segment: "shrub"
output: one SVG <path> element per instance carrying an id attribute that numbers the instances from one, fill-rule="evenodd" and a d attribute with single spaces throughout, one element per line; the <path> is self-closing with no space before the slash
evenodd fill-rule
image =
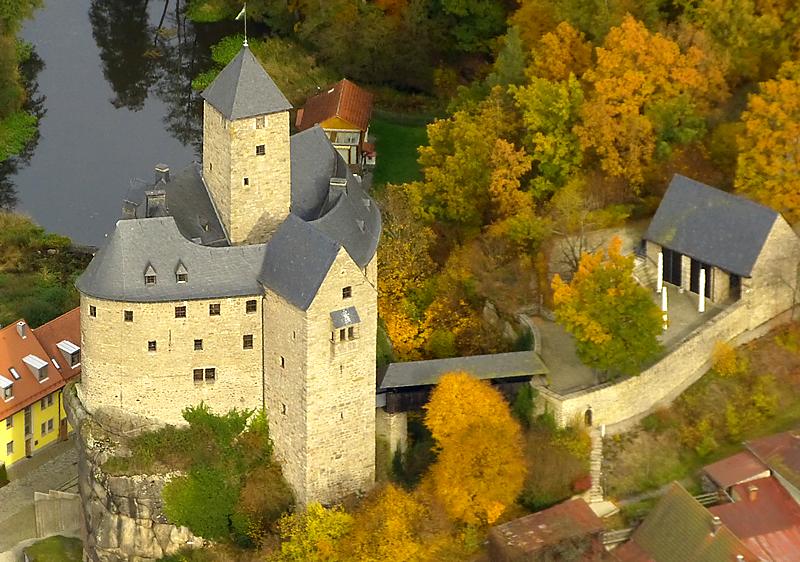
<path id="1" fill-rule="evenodd" d="M 529 428 L 532 422 L 532 417 L 535 399 L 538 393 L 530 384 L 525 384 L 518 392 L 515 398 L 512 408 L 512 412 L 518 421 L 522 424 L 524 428 Z"/>
<path id="2" fill-rule="evenodd" d="M 165 486 L 163 493 L 165 513 L 170 520 L 180 525 L 186 526 L 194 533 L 210 540 L 226 540 L 230 533 L 230 519 L 238 498 L 238 487 L 229 474 L 215 467 L 197 467 L 190 470 L 188 476 L 176 478 Z"/>
<path id="3" fill-rule="evenodd" d="M 520 503 L 529 510 L 536 511 L 552 506 L 576 493 L 575 486 L 580 487 L 582 480 L 588 476 L 589 463 L 587 450 L 584 457 L 574 453 L 584 449 L 574 446 L 574 441 L 581 439 L 571 432 L 582 433 L 575 430 L 557 430 L 538 423 L 527 433 L 526 460 L 528 472 L 524 487 L 519 499 Z M 573 445 L 571 451 L 567 444 Z"/>
<path id="4" fill-rule="evenodd" d="M 747 370 L 748 366 L 746 358 L 727 342 L 718 341 L 715 344 L 712 354 L 712 366 L 715 372 L 723 377 L 728 377 L 742 374 Z"/>

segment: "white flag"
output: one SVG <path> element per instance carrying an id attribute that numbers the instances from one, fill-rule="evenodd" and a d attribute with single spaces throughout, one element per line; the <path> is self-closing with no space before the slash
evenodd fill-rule
<path id="1" fill-rule="evenodd" d="M 235 19 L 238 20 L 245 16 L 246 11 L 246 7 L 247 6 L 243 7 L 239 14 L 237 15 Z"/>

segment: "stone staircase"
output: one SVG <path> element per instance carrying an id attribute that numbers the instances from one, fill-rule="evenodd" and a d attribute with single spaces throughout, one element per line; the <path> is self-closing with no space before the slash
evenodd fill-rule
<path id="1" fill-rule="evenodd" d="M 647 257 L 639 256 L 635 256 L 633 272 L 633 276 L 642 286 L 653 289 L 656 287 L 657 269 L 656 265 L 648 261 Z"/>
<path id="2" fill-rule="evenodd" d="M 591 487 L 584 495 L 584 499 L 589 503 L 596 503 L 604 501 L 604 493 L 602 485 L 602 457 L 603 441 L 599 429 L 595 428 L 591 428 L 590 433 L 591 442 L 590 465 Z"/>

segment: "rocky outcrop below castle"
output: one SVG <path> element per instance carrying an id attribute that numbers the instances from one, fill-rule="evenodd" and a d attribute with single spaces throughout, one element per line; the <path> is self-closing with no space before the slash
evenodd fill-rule
<path id="1" fill-rule="evenodd" d="M 193 536 L 187 528 L 174 525 L 168 521 L 163 512 L 162 489 L 174 474 L 139 475 L 112 475 L 103 470 L 103 463 L 124 448 L 124 437 L 137 432 L 135 421 L 120 419 L 101 420 L 90 414 L 84 407 L 73 383 L 65 389 L 65 405 L 69 421 L 77 434 L 79 486 L 84 523 L 83 535 L 85 560 L 92 562 L 153 562 L 184 547 L 201 545 L 204 541 Z"/>

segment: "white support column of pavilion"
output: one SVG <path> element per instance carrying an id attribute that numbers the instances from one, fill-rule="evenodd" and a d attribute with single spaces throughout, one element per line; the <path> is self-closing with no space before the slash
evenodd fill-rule
<path id="1" fill-rule="evenodd" d="M 656 289 L 657 293 L 661 293 L 663 285 L 663 252 L 659 250 L 657 257 L 657 281 Z"/>
<path id="2" fill-rule="evenodd" d="M 664 286 L 661 291 L 662 299 L 661 303 L 662 317 L 662 327 L 665 332 L 668 327 L 668 294 L 667 288 L 668 287 Z"/>
<path id="3" fill-rule="evenodd" d="M 701 267 L 699 271 L 699 293 L 698 308 L 698 312 L 703 313 L 705 310 L 705 295 L 706 273 L 705 268 Z"/>

